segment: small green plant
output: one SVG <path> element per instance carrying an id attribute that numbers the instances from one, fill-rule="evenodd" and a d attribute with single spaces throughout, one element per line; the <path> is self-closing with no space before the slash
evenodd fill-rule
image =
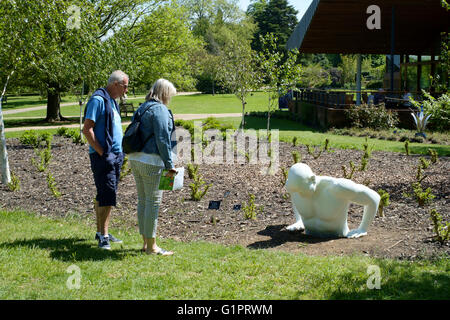
<path id="1" fill-rule="evenodd" d="M 85 142 L 82 135 L 77 131 L 75 130 L 70 130 L 69 133 L 72 139 L 72 142 L 76 144 L 84 145 L 85 143 Z"/>
<path id="2" fill-rule="evenodd" d="M 341 167 L 343 171 L 343 174 L 344 178 L 348 179 L 352 179 L 353 176 L 356 169 L 356 167 L 352 160 L 349 162 L 350 168 L 350 172 L 347 172 L 347 168 L 344 166 Z"/>
<path id="3" fill-rule="evenodd" d="M 424 158 L 422 157 L 420 157 L 416 175 L 416 181 L 419 183 L 421 183 L 427 176 L 423 174 L 423 171 L 428 168 L 431 163 Z"/>
<path id="4" fill-rule="evenodd" d="M 33 148 L 37 148 L 39 145 L 40 141 L 38 135 L 38 133 L 34 130 L 26 130 L 19 138 L 20 143 L 24 144 L 22 145 L 27 145 L 33 147 Z"/>
<path id="5" fill-rule="evenodd" d="M 41 148 L 42 141 L 48 149 L 49 147 L 50 149 L 53 136 L 49 133 L 45 132 L 40 134 L 37 131 L 33 130 L 26 130 L 19 138 L 19 140 L 22 144 L 31 146 L 34 148 Z"/>
<path id="6" fill-rule="evenodd" d="M 422 207 L 430 203 L 435 197 L 432 193 L 432 191 L 430 187 L 429 187 L 425 190 L 424 191 L 420 182 L 416 182 L 412 184 L 414 196 L 418 204 L 418 205 Z"/>
<path id="7" fill-rule="evenodd" d="M 409 144 L 409 140 L 405 140 L 404 146 L 406 155 L 409 156 L 410 154 Z"/>
<path id="8" fill-rule="evenodd" d="M 369 158 L 370 160 L 372 150 L 370 149 L 369 148 L 367 140 L 367 138 L 366 137 L 366 141 L 363 145 L 364 151 L 364 153 L 361 160 L 360 166 L 358 170 L 360 171 L 364 171 L 366 170 L 369 163 Z"/>
<path id="9" fill-rule="evenodd" d="M 195 201 L 199 201 L 204 197 L 208 190 L 212 185 L 213 184 L 206 185 L 201 191 L 201 189 L 205 183 L 202 177 L 198 172 L 198 165 L 194 172 L 193 173 L 192 177 L 193 181 L 189 186 L 191 190 L 191 199 Z M 189 168 L 188 170 L 188 175 L 189 173 Z"/>
<path id="10" fill-rule="evenodd" d="M 11 180 L 12 181 L 8 183 L 8 186 L 9 190 L 15 192 L 20 190 L 20 182 L 18 178 L 12 170 L 10 170 Z"/>
<path id="11" fill-rule="evenodd" d="M 191 163 L 190 162 L 187 166 L 188 171 L 188 175 L 190 179 L 195 179 L 193 178 L 197 175 L 198 171 L 198 165 L 194 165 Z"/>
<path id="12" fill-rule="evenodd" d="M 329 139 L 325 139 L 324 144 L 317 152 L 316 154 L 315 152 L 315 148 L 312 147 L 308 144 L 306 144 L 308 154 L 309 154 L 315 159 L 317 159 L 322 155 L 323 151 L 328 151 L 329 147 Z"/>
<path id="13" fill-rule="evenodd" d="M 51 173 L 48 170 L 47 175 L 47 182 L 48 186 L 52 193 L 56 198 L 59 198 L 61 195 L 62 194 L 58 191 L 55 180 Z"/>
<path id="14" fill-rule="evenodd" d="M 48 167 L 50 163 L 50 161 L 52 157 L 51 153 L 51 149 L 47 148 L 41 150 L 35 149 L 35 152 L 39 155 L 40 161 L 40 162 L 38 165 L 35 161 L 34 163 L 38 169 L 39 172 L 44 172 Z M 35 159 L 32 159 L 32 163 L 33 161 Z"/>
<path id="15" fill-rule="evenodd" d="M 67 136 L 68 132 L 69 129 L 66 127 L 62 127 L 58 128 L 56 133 L 58 136 L 62 136 L 63 137 Z"/>
<path id="16" fill-rule="evenodd" d="M 256 207 L 255 202 L 255 195 L 253 194 L 249 194 L 249 199 L 247 204 L 242 208 L 244 216 L 244 218 L 248 220 L 250 219 L 255 220 L 257 215 L 262 212 L 262 207 L 258 208 Z"/>
<path id="17" fill-rule="evenodd" d="M 295 163 L 299 163 L 301 160 L 301 155 L 298 151 L 294 150 L 296 151 L 292 151 L 292 155 L 294 163 L 295 165 Z"/>
<path id="18" fill-rule="evenodd" d="M 431 157 L 431 159 L 430 160 L 432 164 L 436 164 L 438 161 L 438 155 L 437 151 L 432 149 L 428 149 L 428 153 Z"/>
<path id="19" fill-rule="evenodd" d="M 430 218 L 432 222 L 433 226 L 433 230 L 435 235 L 435 240 L 443 244 L 447 241 L 450 240 L 450 224 L 449 222 L 443 223 L 441 214 L 439 213 L 434 209 L 433 208 L 430 212 Z"/>
<path id="20" fill-rule="evenodd" d="M 131 167 L 130 169 L 129 163 L 128 156 L 125 156 L 123 162 L 122 167 L 120 173 L 119 181 L 122 181 L 131 171 Z"/>
<path id="21" fill-rule="evenodd" d="M 281 171 L 282 173 L 282 177 L 281 182 L 283 187 L 285 186 L 288 176 L 288 169 L 284 168 L 282 168 Z"/>
<path id="22" fill-rule="evenodd" d="M 293 137 L 292 142 L 292 143 L 294 147 L 297 146 L 298 142 L 298 138 L 297 137 Z"/>
<path id="23" fill-rule="evenodd" d="M 380 217 L 384 217 L 384 213 L 383 211 L 385 207 L 389 206 L 390 202 L 390 197 L 389 193 L 382 189 L 380 189 L 379 188 L 378 193 L 380 196 L 381 197 L 378 209 L 378 216 Z"/>

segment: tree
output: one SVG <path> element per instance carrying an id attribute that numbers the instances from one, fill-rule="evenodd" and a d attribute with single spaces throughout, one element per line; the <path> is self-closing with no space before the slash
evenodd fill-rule
<path id="1" fill-rule="evenodd" d="M 342 72 L 342 85 L 347 88 L 353 88 L 356 80 L 355 77 L 357 65 L 357 59 L 356 55 L 348 54 L 350 55 L 343 55 L 341 56 L 342 60 L 341 66 Z"/>
<path id="2" fill-rule="evenodd" d="M 217 84 L 216 74 L 219 73 L 219 65 L 217 61 L 220 54 L 226 45 L 232 41 L 237 43 L 250 41 L 253 35 L 255 29 L 255 25 L 243 12 L 239 7 L 236 0 L 182 0 L 181 3 L 188 11 L 194 35 L 203 40 L 206 52 L 195 51 L 191 61 L 196 67 L 197 89 L 203 92 L 215 92 L 215 88 Z"/>
<path id="3" fill-rule="evenodd" d="M 26 26 L 21 35 L 29 38 L 33 37 L 33 45 L 28 47 L 30 62 L 25 70 L 17 75 L 22 79 L 33 79 L 32 85 L 48 98 L 46 121 L 54 121 L 61 120 L 60 106 L 61 94 L 84 82 L 92 88 L 104 81 L 104 75 L 110 73 L 112 68 L 125 67 L 126 59 L 116 59 L 118 52 L 114 51 L 125 41 L 111 36 L 123 23 L 127 23 L 131 29 L 137 21 L 151 6 L 155 6 L 160 0 L 149 1 L 139 0 L 94 0 L 51 1 L 49 0 L 37 1 L 15 0 L 10 2 L 15 4 L 8 8 L 7 16 L 13 21 L 17 17 L 23 17 L 22 23 Z"/>
<path id="4" fill-rule="evenodd" d="M 259 84 L 259 77 L 254 58 L 256 55 L 251 48 L 249 42 L 238 42 L 232 41 L 228 44 L 227 44 L 221 54 L 220 73 L 219 72 L 220 81 L 232 91 L 240 101 L 242 105 L 242 116 L 241 127 L 243 130 L 245 123 L 245 108 L 247 95 L 253 90 L 257 88 Z"/>
<path id="5" fill-rule="evenodd" d="M 253 16 L 258 28 L 254 36 L 254 40 L 252 43 L 252 48 L 257 51 L 262 51 L 262 45 L 260 41 L 260 36 L 264 36 L 268 33 L 273 33 L 277 40 L 277 51 L 281 52 L 286 51 L 285 46 L 289 38 L 298 22 L 296 15 L 297 15 L 297 11 L 290 5 L 289 5 L 287 0 L 271 0 L 264 6 L 264 1 L 260 1 L 258 4 L 258 8 Z M 261 7 L 265 8 L 261 11 L 260 11 Z"/>
<path id="6" fill-rule="evenodd" d="M 330 85 L 332 82 L 330 73 L 326 69 L 322 68 L 320 64 L 312 64 L 303 68 L 299 82 L 297 82 L 301 87 L 312 88 L 318 88 Z"/>
<path id="7" fill-rule="evenodd" d="M 170 79 L 178 87 L 192 88 L 194 80 L 192 76 L 193 71 L 189 63 L 191 56 L 198 48 L 203 46 L 202 41 L 194 37 L 192 32 L 189 28 L 184 7 L 173 5 L 168 5 L 160 6 L 153 12 L 136 25 L 132 32 L 127 32 L 126 35 L 130 40 L 134 53 L 135 64 L 138 70 L 138 74 L 136 74 L 136 80 L 141 83 L 149 84 L 161 77 Z"/>
<path id="8" fill-rule="evenodd" d="M 2 183 L 5 184 L 11 181 L 4 129 L 4 125 L 2 111 L 2 103 L 10 80 L 16 72 L 16 74 L 29 62 L 30 54 L 29 49 L 34 43 L 34 38 L 32 33 L 28 32 L 26 23 L 30 20 L 34 20 L 34 12 L 28 8 L 23 8 L 23 10 L 16 10 L 16 1 L 5 0 L 0 3 L 0 37 L 2 45 L 0 47 L 0 77 L 3 90 L 1 91 L 0 102 L 0 153 L 1 161 Z M 13 11 L 16 11 L 13 20 L 9 14 Z"/>
<path id="9" fill-rule="evenodd" d="M 273 33 L 269 33 L 260 37 L 260 42 L 262 45 L 262 51 L 259 52 L 258 57 L 258 62 L 262 72 L 264 84 L 269 94 L 267 121 L 267 131 L 270 131 L 270 124 L 271 114 L 277 109 L 279 98 L 287 94 L 290 90 L 294 89 L 301 70 L 299 64 L 297 64 L 298 50 L 294 50 L 286 52 L 281 52 L 277 50 L 277 38 Z"/>

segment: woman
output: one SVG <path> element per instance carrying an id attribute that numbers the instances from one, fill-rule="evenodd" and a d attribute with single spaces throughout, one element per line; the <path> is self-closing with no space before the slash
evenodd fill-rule
<path id="1" fill-rule="evenodd" d="M 140 133 L 144 142 L 147 140 L 141 152 L 131 153 L 129 157 L 130 164 L 136 183 L 138 195 L 138 220 L 139 230 L 144 242 L 142 251 L 148 254 L 173 255 L 173 251 L 167 251 L 157 246 L 156 241 L 156 234 L 159 208 L 162 200 L 163 191 L 158 188 L 161 175 L 164 169 L 170 170 L 166 175 L 172 177 L 177 174 L 174 165 L 176 158 L 176 154 L 172 152 L 173 142 L 171 138 L 175 128 L 172 112 L 167 107 L 172 96 L 176 95 L 176 90 L 173 84 L 167 80 L 163 79 L 159 79 L 154 84 L 146 97 L 146 101 L 140 106 L 138 110 L 145 111 L 141 118 Z"/>

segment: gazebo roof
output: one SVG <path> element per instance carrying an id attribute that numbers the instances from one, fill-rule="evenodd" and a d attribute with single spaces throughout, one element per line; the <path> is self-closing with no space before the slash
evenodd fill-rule
<path id="1" fill-rule="evenodd" d="M 300 52 L 307 53 L 350 53 L 373 54 L 391 54 L 391 44 L 392 22 L 394 23 L 394 54 L 439 54 L 440 33 L 444 31 L 450 31 L 450 18 L 449 11 L 442 7 L 440 0 L 314 0 L 302 18 L 287 42 L 287 49 L 299 48 Z M 367 13 L 367 8 L 371 5 L 376 5 L 380 8 L 381 24 L 381 29 L 369 30 L 366 24 L 372 13 Z"/>

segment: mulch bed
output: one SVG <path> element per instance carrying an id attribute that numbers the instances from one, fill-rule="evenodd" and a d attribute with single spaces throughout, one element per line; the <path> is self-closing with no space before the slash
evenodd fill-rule
<path id="1" fill-rule="evenodd" d="M 325 239 L 308 236 L 301 232 L 287 232 L 284 227 L 295 222 L 290 200 L 286 198 L 280 169 L 273 175 L 261 174 L 259 164 L 200 165 L 199 172 L 207 184 L 212 184 L 204 198 L 197 202 L 190 200 L 189 184 L 193 183 L 185 169 L 185 187 L 178 191 L 165 191 L 158 221 L 158 236 L 185 242 L 201 240 L 228 245 L 240 245 L 253 249 L 280 250 L 311 255 L 339 255 L 362 254 L 371 256 L 404 259 L 428 258 L 450 253 L 450 243 L 441 244 L 433 240 L 433 233 L 429 212 L 433 207 L 442 214 L 444 222 L 450 220 L 450 157 L 440 157 L 438 162 L 425 171 L 427 176 L 423 183 L 424 187 L 431 187 L 436 197 L 427 207 L 419 207 L 415 199 L 405 197 L 404 193 L 411 193 L 420 156 L 374 151 L 371 156 L 368 169 L 362 172 L 356 172 L 352 180 L 359 183 L 367 183 L 373 190 L 384 189 L 389 193 L 391 204 L 384 210 L 385 216 L 375 218 L 368 231 L 368 236 L 355 239 Z M 18 139 L 7 139 L 7 146 L 10 166 L 20 180 L 21 191 L 12 192 L 4 185 L 0 185 L 0 207 L 4 209 L 25 209 L 45 216 L 62 217 L 75 214 L 87 218 L 92 224 L 93 234 L 95 230 L 95 216 L 93 212 L 93 201 L 95 189 L 90 168 L 87 145 L 76 145 L 66 138 L 55 136 L 52 143 L 52 158 L 49 168 L 62 195 L 56 199 L 47 186 L 46 173 L 40 172 L 31 162 L 31 158 L 37 158 L 33 148 L 21 145 Z M 289 168 L 293 163 L 292 151 L 297 150 L 302 156 L 302 161 L 308 164 L 316 174 L 343 177 L 342 165 L 349 167 L 349 160 L 359 165 L 363 152 L 353 150 L 333 150 L 323 153 L 317 160 L 308 154 L 306 147 L 279 142 L 280 168 Z M 121 181 L 118 194 L 119 204 L 113 211 L 110 229 L 127 227 L 137 229 L 136 205 L 137 196 L 133 177 L 131 173 Z M 254 194 L 256 207 L 262 209 L 254 220 L 245 219 L 242 208 L 249 202 L 249 194 Z M 351 205 L 348 220 L 350 229 L 357 228 L 362 218 L 362 206 Z M 221 201 L 219 209 L 208 209 L 210 201 Z M 236 210 L 235 206 L 240 204 L 242 209 Z"/>

